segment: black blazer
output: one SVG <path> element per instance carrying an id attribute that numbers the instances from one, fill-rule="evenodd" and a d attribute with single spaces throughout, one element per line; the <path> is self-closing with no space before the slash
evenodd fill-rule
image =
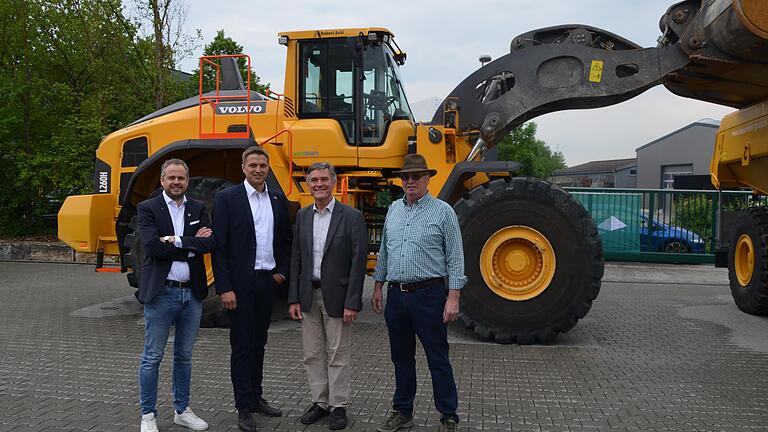
<path id="1" fill-rule="evenodd" d="M 334 206 L 326 238 L 321 268 L 321 289 L 324 305 L 329 316 L 337 318 L 342 317 L 344 308 L 358 311 L 362 310 L 362 296 L 368 251 L 367 233 L 364 218 L 361 212 L 337 201 Z M 297 214 L 291 260 L 291 275 L 288 296 L 288 304 L 300 303 L 302 311 L 310 311 L 313 289 L 311 285 L 313 266 L 313 225 L 314 217 L 313 206 L 311 205 L 300 210 Z"/>
<path id="2" fill-rule="evenodd" d="M 213 255 L 213 264 L 216 292 L 220 294 L 230 291 L 237 291 L 249 285 L 252 276 L 255 261 L 256 245 L 255 231 L 251 209 L 244 184 L 240 183 L 216 194 L 213 209 L 213 230 L 216 236 L 216 249 Z M 281 274 L 287 279 L 289 275 L 289 267 L 291 234 L 287 200 L 284 194 L 268 189 L 274 221 L 273 242 L 273 251 L 276 267 L 272 272 Z"/>
<path id="3" fill-rule="evenodd" d="M 149 302 L 162 290 L 173 261 L 186 261 L 190 267 L 191 288 L 195 298 L 202 300 L 207 296 L 207 280 L 203 258 L 203 254 L 214 250 L 215 246 L 214 236 L 206 238 L 194 237 L 200 227 L 210 227 L 210 221 L 206 208 L 202 202 L 188 198 L 185 205 L 184 228 L 182 239 L 182 248 L 160 241 L 160 237 L 174 235 L 174 227 L 163 194 L 156 196 L 138 204 L 138 235 L 143 248 L 143 261 L 139 289 L 136 295 L 141 303 Z M 189 252 L 194 252 L 194 257 L 188 258 Z"/>

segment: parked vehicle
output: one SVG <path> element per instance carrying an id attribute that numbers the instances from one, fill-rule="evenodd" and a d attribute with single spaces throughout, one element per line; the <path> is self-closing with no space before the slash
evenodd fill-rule
<path id="1" fill-rule="evenodd" d="M 705 241 L 701 236 L 694 232 L 681 227 L 666 224 L 656 220 L 653 220 L 649 227 L 649 221 L 647 216 L 641 214 L 640 243 L 640 249 L 644 252 L 649 251 L 675 253 L 705 253 Z"/>

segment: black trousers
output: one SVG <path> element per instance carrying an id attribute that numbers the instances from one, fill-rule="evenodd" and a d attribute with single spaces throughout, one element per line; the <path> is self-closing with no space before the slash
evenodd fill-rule
<path id="1" fill-rule="evenodd" d="M 263 367 L 265 348 L 276 285 L 270 271 L 255 271 L 250 284 L 236 291 L 237 308 L 230 312 L 231 375 L 235 399 L 235 404 L 238 411 L 253 411 L 257 402 L 262 396 Z"/>

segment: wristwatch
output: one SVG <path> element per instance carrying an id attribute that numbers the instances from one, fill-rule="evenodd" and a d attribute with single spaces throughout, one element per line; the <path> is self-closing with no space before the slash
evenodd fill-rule
<path id="1" fill-rule="evenodd" d="M 162 241 L 168 243 L 170 239 L 171 236 L 164 236 L 163 238 L 162 236 Z"/>

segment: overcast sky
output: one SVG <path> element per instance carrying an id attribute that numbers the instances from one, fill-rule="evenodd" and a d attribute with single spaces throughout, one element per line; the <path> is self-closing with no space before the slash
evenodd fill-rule
<path id="1" fill-rule="evenodd" d="M 283 90 L 286 48 L 277 44 L 277 32 L 282 31 L 352 27 L 385 27 L 394 33 L 396 42 L 409 55 L 401 71 L 407 96 L 411 104 L 435 97 L 442 99 L 468 75 L 479 67 L 478 56 L 487 53 L 495 59 L 509 52 L 510 42 L 515 36 L 534 29 L 563 24 L 588 24 L 613 32 L 645 47 L 655 46 L 659 34 L 658 21 L 674 0 L 578 0 L 566 1 L 544 0 L 480 0 L 468 1 L 434 0 L 340 1 L 324 0 L 269 2 L 241 0 L 186 0 L 188 11 L 186 26 L 189 32 L 199 28 L 204 40 L 195 55 L 202 55 L 203 45 L 211 41 L 219 29 L 242 45 L 245 53 L 251 56 L 254 71 L 278 93 Z M 700 119 L 707 118 L 719 119 L 733 109 L 674 96 L 663 87 L 657 87 L 629 101 L 608 108 L 554 113 L 537 118 L 538 136 L 552 148 L 563 153 L 569 166 L 595 160 L 634 157 L 636 148 Z M 190 71 L 196 67 L 196 59 L 190 58 L 181 63 L 181 70 Z"/>

